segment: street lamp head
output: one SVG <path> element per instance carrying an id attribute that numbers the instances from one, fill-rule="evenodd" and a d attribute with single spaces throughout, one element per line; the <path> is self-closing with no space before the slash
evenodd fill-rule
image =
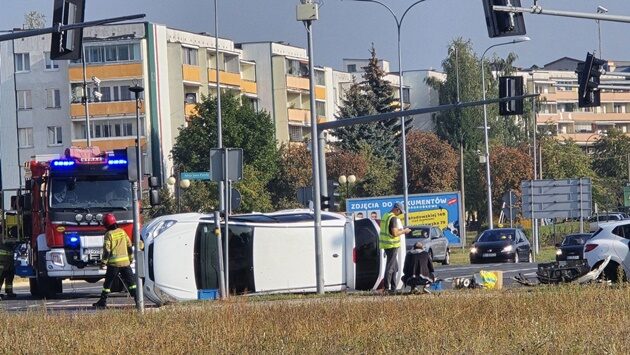
<path id="1" fill-rule="evenodd" d="M 174 176 L 170 176 L 167 180 L 166 182 L 167 184 L 172 186 L 173 185 L 176 183 L 176 178 Z"/>
<path id="2" fill-rule="evenodd" d="M 607 13 L 608 11 L 608 9 L 600 5 L 600 6 L 597 7 L 597 13 L 604 14 L 602 13 Z"/>
<path id="3" fill-rule="evenodd" d="M 184 179 L 180 181 L 180 187 L 184 189 L 188 188 L 189 186 L 190 188 L 191 181 L 188 179 Z"/>
<path id="4" fill-rule="evenodd" d="M 347 177 L 345 175 L 341 175 L 340 177 L 339 175 L 338 182 L 341 184 L 345 184 L 347 181 Z"/>
<path id="5" fill-rule="evenodd" d="M 348 183 L 352 184 L 356 182 L 356 176 L 354 175 L 349 175 L 347 178 Z"/>
<path id="6" fill-rule="evenodd" d="M 514 39 L 512 43 L 519 43 L 529 41 L 531 40 L 531 38 L 527 36 L 521 36 L 523 37 L 518 37 Z"/>

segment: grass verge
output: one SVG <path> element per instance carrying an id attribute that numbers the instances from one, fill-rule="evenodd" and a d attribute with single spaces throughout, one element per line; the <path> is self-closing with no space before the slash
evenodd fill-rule
<path id="1" fill-rule="evenodd" d="M 407 353 L 423 350 L 433 353 L 630 353 L 630 334 L 627 330 L 630 317 L 630 287 L 626 284 L 614 287 L 569 285 L 513 290 L 464 290 L 417 296 L 358 296 L 342 295 L 334 297 L 259 302 L 255 298 L 239 297 L 226 301 L 173 305 L 138 317 L 133 310 L 115 310 L 84 314 L 33 312 L 21 314 L 0 313 L 0 347 L 3 353 L 111 353 L 131 351 L 141 353 Z"/>

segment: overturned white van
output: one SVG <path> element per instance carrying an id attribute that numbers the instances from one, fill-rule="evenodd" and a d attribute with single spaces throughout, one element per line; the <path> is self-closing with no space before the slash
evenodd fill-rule
<path id="1" fill-rule="evenodd" d="M 229 289 L 232 294 L 257 293 L 267 293 L 316 292 L 314 216 L 311 210 L 288 210 L 264 214 L 248 214 L 231 216 L 229 220 Z M 162 216 L 153 220 L 143 229 L 142 236 L 145 244 L 143 262 L 145 282 L 145 294 L 149 299 L 159 305 L 169 302 L 200 299 L 205 290 L 215 290 L 219 288 L 219 272 L 217 239 L 214 233 L 214 216 L 205 214 L 190 213 Z M 378 247 L 379 227 L 375 221 L 368 219 L 353 221 L 339 214 L 322 212 L 322 253 L 324 268 L 324 285 L 326 291 L 357 290 L 374 290 L 381 284 L 384 272 L 385 255 Z M 405 255 L 405 248 L 399 249 L 399 280 Z"/>

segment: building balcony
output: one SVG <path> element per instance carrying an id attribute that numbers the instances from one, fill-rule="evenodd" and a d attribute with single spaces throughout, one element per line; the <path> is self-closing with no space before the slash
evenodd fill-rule
<path id="1" fill-rule="evenodd" d="M 233 73 L 220 70 L 219 73 L 219 80 L 222 85 L 241 87 L 241 78 L 240 73 Z M 208 83 L 216 83 L 216 69 L 208 69 Z"/>
<path id="2" fill-rule="evenodd" d="M 198 66 L 190 65 L 186 64 L 182 64 L 182 75 L 183 81 L 188 82 L 201 84 L 200 67 Z"/>
<path id="3" fill-rule="evenodd" d="M 135 137 L 107 137 L 105 138 L 91 138 L 90 144 L 93 146 L 98 146 L 101 151 L 111 151 L 115 149 L 124 149 L 130 146 L 135 146 Z M 81 147 L 86 147 L 88 141 L 84 139 L 73 139 L 71 145 Z M 146 138 L 142 136 L 140 140 L 142 147 L 146 147 Z"/>
<path id="4" fill-rule="evenodd" d="M 309 79 L 304 77 L 287 76 L 286 82 L 288 90 L 289 89 L 297 89 L 309 91 Z"/>
<path id="5" fill-rule="evenodd" d="M 537 115 L 537 122 L 539 125 L 549 123 L 556 123 L 585 122 L 591 122 L 595 123 L 600 122 L 615 122 L 626 123 L 630 122 L 630 113 L 604 113 L 582 112 L 561 112 L 563 113 L 547 114 L 542 113 Z"/>
<path id="6" fill-rule="evenodd" d="M 310 110 L 306 109 L 299 109 L 289 108 L 288 111 L 288 118 L 289 122 L 303 124 L 310 124 Z"/>
<path id="7" fill-rule="evenodd" d="M 118 101 L 114 102 L 95 102 L 89 103 L 89 111 L 90 117 L 95 117 L 100 116 L 104 117 L 113 116 L 135 116 L 136 105 L 135 101 Z M 72 103 L 70 113 L 72 118 L 85 118 L 85 109 L 83 104 L 77 103 Z M 145 105 L 141 105 L 140 110 L 140 114 L 144 114 L 145 110 Z"/>
<path id="8" fill-rule="evenodd" d="M 143 69 L 141 63 L 127 63 L 123 64 L 114 64 L 92 65 L 87 65 L 86 70 L 86 79 L 95 76 L 104 81 L 108 80 L 112 80 L 140 78 L 143 76 Z M 83 71 L 82 66 L 70 66 L 69 71 L 69 78 L 70 82 L 83 82 Z"/>
<path id="9" fill-rule="evenodd" d="M 196 109 L 196 104 L 190 103 L 186 103 L 184 107 L 185 109 L 185 116 L 187 117 L 191 117 L 196 116 L 198 112 Z"/>
<path id="10" fill-rule="evenodd" d="M 545 100 L 551 102 L 578 102 L 578 93 L 577 89 L 573 91 L 558 91 L 547 93 L 541 94 L 541 100 Z M 601 102 L 630 102 L 630 93 L 624 92 L 601 92 Z"/>
<path id="11" fill-rule="evenodd" d="M 241 91 L 244 93 L 253 94 L 257 94 L 257 83 L 254 81 L 242 80 L 241 83 Z"/>
<path id="12" fill-rule="evenodd" d="M 315 96 L 317 100 L 325 100 L 326 98 L 326 88 L 323 86 L 316 86 L 315 89 Z"/>

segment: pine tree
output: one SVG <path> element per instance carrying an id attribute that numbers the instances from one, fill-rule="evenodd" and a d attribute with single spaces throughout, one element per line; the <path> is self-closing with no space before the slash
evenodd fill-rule
<path id="1" fill-rule="evenodd" d="M 363 76 L 364 81 L 359 83 L 354 82 L 345 94 L 337 119 L 350 118 L 394 111 L 397 107 L 395 103 L 394 90 L 389 81 L 385 80 L 386 73 L 379 67 L 375 49 L 371 47 L 371 57 L 367 66 L 363 68 L 365 72 Z M 342 127 L 334 130 L 333 135 L 340 140 L 337 145 L 344 150 L 349 150 L 357 153 L 361 151 L 361 146 L 366 144 L 372 147 L 374 154 L 385 159 L 389 166 L 395 165 L 399 157 L 400 131 L 399 119 L 390 119 L 392 120 Z"/>

